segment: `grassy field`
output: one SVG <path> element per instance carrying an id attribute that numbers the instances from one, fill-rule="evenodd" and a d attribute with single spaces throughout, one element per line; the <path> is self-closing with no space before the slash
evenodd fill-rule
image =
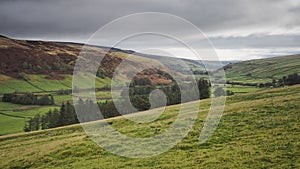
<path id="1" fill-rule="evenodd" d="M 249 86 L 243 86 L 237 85 L 231 86 L 233 85 L 227 85 L 226 89 L 231 91 L 235 93 L 246 93 L 258 91 L 262 90 L 264 89 L 260 88 Z"/>
<path id="2" fill-rule="evenodd" d="M 51 80 L 44 78 L 47 76 L 43 75 L 28 75 L 29 80 L 27 81 L 22 80 L 9 77 L 4 75 L 0 75 L 0 94 L 7 93 L 16 92 L 14 91 L 25 92 L 38 92 L 51 91 L 55 91 L 63 89 L 72 89 L 72 75 L 63 75 L 65 79 L 61 80 Z M 95 78 L 95 87 L 97 88 L 101 88 L 108 84 L 110 84 L 110 79 L 108 78 L 103 79 L 99 78 Z"/>
<path id="3" fill-rule="evenodd" d="M 273 78 L 278 79 L 289 74 L 296 73 L 300 74 L 300 55 L 294 55 L 290 56 L 287 56 L 270 58 L 266 59 L 260 59 L 247 61 L 235 63 L 230 65 L 225 68 L 226 76 L 227 80 L 232 81 L 234 81 L 246 83 L 246 82 L 253 83 L 261 83 L 270 82 Z"/>
<path id="4" fill-rule="evenodd" d="M 28 75 L 29 80 L 27 81 L 12 78 L 4 75 L 0 75 L 0 95 L 6 93 L 11 93 L 16 91 L 21 92 L 45 93 L 49 93 L 53 94 L 55 100 L 55 104 L 59 105 L 63 102 L 72 100 L 72 95 L 57 95 L 56 91 L 63 89 L 72 89 L 72 75 L 64 75 L 64 80 L 47 80 L 45 75 Z M 45 113 L 49 110 L 55 108 L 60 108 L 57 106 L 27 106 L 9 103 L 1 102 L 0 100 L 0 135 L 3 135 L 16 133 L 23 132 L 24 125 L 28 118 L 33 116 L 39 113 Z M 95 83 L 95 88 L 101 88 L 108 84 L 111 80 L 107 78 L 104 79 L 96 78 Z M 107 96 L 107 92 L 102 92 L 97 92 L 97 97 L 101 98 L 105 98 Z"/>
<path id="5" fill-rule="evenodd" d="M 0 94 L 7 93 L 16 92 L 14 91 L 29 92 L 39 92 L 42 90 L 33 86 L 27 82 L 23 80 L 17 79 L 12 78 L 4 75 L 0 75 Z"/>
<path id="6" fill-rule="evenodd" d="M 32 92 L 36 93 L 43 94 L 51 93 L 54 97 L 55 103 L 57 106 L 27 106 L 16 104 L 4 102 L 0 102 L 0 135 L 3 135 L 16 133 L 23 132 L 23 128 L 25 123 L 29 117 L 32 117 L 38 113 L 45 113 L 49 110 L 55 108 L 59 108 L 58 106 L 63 103 L 61 102 L 72 101 L 72 95 L 58 95 L 56 91 L 63 89 L 71 89 L 72 85 L 72 75 L 64 75 L 65 79 L 63 80 L 47 80 L 45 75 L 28 75 L 30 80 L 26 81 L 9 77 L 8 76 L 0 75 L 0 95 L 5 93 L 9 93 L 17 91 L 22 92 Z M 106 78 L 104 79 L 96 78 L 95 83 L 95 88 L 101 88 L 110 83 L 110 79 Z M 111 92 L 107 91 L 100 91 L 96 92 L 96 96 L 100 101 L 104 99 L 109 98 Z"/>
<path id="7" fill-rule="evenodd" d="M 227 101 L 224 113 L 220 123 L 217 129 L 213 135 L 206 143 L 200 144 L 198 141 L 199 134 L 204 122 L 210 104 L 210 100 L 202 100 L 200 106 L 201 110 L 198 118 L 193 128 L 182 142 L 169 151 L 154 157 L 142 159 L 132 159 L 114 155 L 97 146 L 83 131 L 80 125 L 76 125 L 43 131 L 34 132 L 0 137 L 0 168 L 138 168 L 248 168 L 300 168 L 300 121 L 300 85 L 296 86 L 267 90 L 227 97 Z M 166 112 L 157 120 L 151 123 L 145 124 L 137 124 L 120 117 L 109 121 L 113 121 L 112 126 L 124 134 L 139 137 L 154 135 L 156 128 L 162 129 L 158 132 L 163 132 L 171 123 L 176 117 L 176 112 L 180 105 L 166 107 Z"/>
<path id="8" fill-rule="evenodd" d="M 39 113 L 42 114 L 47 112 L 51 109 L 57 108 L 64 102 L 68 101 L 72 101 L 72 95 L 58 95 L 54 93 L 54 97 L 56 106 L 29 106 L 10 103 L 6 102 L 1 102 L 0 100 L 0 135 L 3 135 L 17 133 L 23 132 L 23 128 L 25 123 L 28 119 L 29 117 L 33 117 L 35 115 Z M 106 98 L 109 98 L 111 92 L 107 91 L 98 91 L 100 92 L 96 92 L 96 96 L 99 102 L 105 102 Z"/>
<path id="9" fill-rule="evenodd" d="M 9 134 L 24 132 L 23 129 L 25 122 L 29 119 L 27 118 L 33 117 L 37 114 L 42 114 L 46 113 L 49 109 L 60 108 L 56 106 L 23 106 L 17 105 L 12 108 L 13 107 L 11 107 L 5 110 L 0 110 L 0 135 L 4 135 Z M 3 104 L 3 102 L 0 102 L 1 107 Z"/>

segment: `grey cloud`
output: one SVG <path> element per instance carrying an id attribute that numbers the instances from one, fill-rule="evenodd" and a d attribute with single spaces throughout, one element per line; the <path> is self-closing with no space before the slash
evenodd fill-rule
<path id="1" fill-rule="evenodd" d="M 249 48 L 278 48 L 289 47 L 293 47 L 297 48 L 300 47 L 300 35 L 287 35 L 283 36 L 279 35 L 258 36 L 257 36 L 253 35 L 252 36 L 242 37 L 238 37 L 218 38 L 212 38 L 210 39 L 216 47 L 221 48 L 234 48 L 236 49 L 248 47 Z"/>
<path id="2" fill-rule="evenodd" d="M 252 1 L 244 0 L 167 0 L 163 1 L 159 0 L 148 1 L 136 0 L 93 0 L 89 1 L 79 0 L 53 0 L 49 1 L 43 0 L 4 0 L 0 2 L 0 33 L 11 37 L 20 38 L 50 40 L 71 41 L 84 42 L 96 31 L 101 27 L 109 22 L 122 16 L 140 12 L 160 12 L 173 14 L 186 19 L 190 21 L 206 33 L 217 47 L 224 48 L 240 48 L 255 47 L 259 48 L 268 47 L 292 47 L 299 46 L 300 28 L 300 1 L 296 0 L 288 0 L 284 1 L 276 0 L 254 0 Z M 173 28 L 166 25 L 165 29 L 172 31 L 182 28 Z M 138 20 L 139 25 L 146 25 L 147 20 Z M 189 30 L 186 30 L 186 36 L 194 36 L 189 34 Z M 123 31 L 121 27 L 119 31 Z M 277 29 L 281 30 L 278 33 Z"/>

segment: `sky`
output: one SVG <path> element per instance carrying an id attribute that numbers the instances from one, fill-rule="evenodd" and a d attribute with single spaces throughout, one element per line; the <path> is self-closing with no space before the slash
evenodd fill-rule
<path id="1" fill-rule="evenodd" d="M 114 20 L 127 15 L 146 12 L 158 12 L 171 14 L 185 19 L 193 24 L 202 31 L 213 45 L 220 60 L 245 60 L 263 58 L 300 53 L 300 0 L 187 0 L 146 0 L 89 0 L 91 1 L 79 0 L 1 0 L 0 3 L 0 34 L 13 38 L 26 39 L 60 41 L 66 41 L 86 43 L 97 30 Z M 192 56 L 181 47 L 165 41 L 159 41 L 159 43 L 155 43 L 160 49 L 181 57 L 193 59 Z M 179 31 L 184 32 L 184 38 L 193 37 L 192 43 L 196 46 L 202 41 L 186 27 L 175 27 L 171 24 L 158 22 L 157 25 L 164 25 L 164 28 L 170 32 L 174 32 Z M 147 39 L 132 38 L 129 42 L 119 47 L 149 53 L 156 50 L 147 50 L 147 44 L 141 41 Z M 98 45 L 106 46 L 110 44 L 110 38 L 98 37 Z M 149 20 L 144 18 L 137 21 L 139 26 L 146 26 Z M 125 30 L 121 26 L 117 31 Z M 155 21 L 149 23 L 155 23 Z"/>

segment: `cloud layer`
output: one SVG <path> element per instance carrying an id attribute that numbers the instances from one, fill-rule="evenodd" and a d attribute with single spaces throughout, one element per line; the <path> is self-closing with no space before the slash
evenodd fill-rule
<path id="1" fill-rule="evenodd" d="M 78 0 L 55 0 L 49 1 L 29 0 L 25 1 L 21 0 L 5 0 L 0 2 L 0 33 L 11 37 L 18 38 L 50 40 L 84 42 L 97 30 L 109 22 L 122 16 L 140 12 L 160 12 L 173 14 L 188 20 L 202 30 L 210 39 L 219 51 L 218 53 L 222 60 L 228 60 L 237 59 L 241 60 L 262 57 L 268 57 L 279 51 L 286 51 L 278 53 L 283 54 L 295 53 L 299 52 L 300 40 L 300 1 L 296 0 L 257 0 L 252 1 L 244 0 L 192 0 L 188 1 L 182 0 L 167 0 L 163 1 L 157 0 L 152 1 L 130 0 L 119 1 L 109 0 L 103 0 L 99 1 L 95 0 L 88 1 Z M 141 51 L 142 47 L 137 47 L 133 44 L 126 47 Z M 137 24 L 144 25 L 149 21 L 145 20 L 139 20 Z M 179 28 L 165 26 L 170 31 L 175 31 Z M 194 36 L 189 34 L 189 30 L 182 30 L 186 32 L 186 36 L 192 37 Z M 163 47 L 162 43 L 157 45 L 168 50 L 168 46 Z M 193 42 L 197 43 L 197 36 Z M 104 42 L 100 45 L 105 45 L 105 40 L 101 40 Z M 266 51 L 260 54 L 260 51 Z"/>

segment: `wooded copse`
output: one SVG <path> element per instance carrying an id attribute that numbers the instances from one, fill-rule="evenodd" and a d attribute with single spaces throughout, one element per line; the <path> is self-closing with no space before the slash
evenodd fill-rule
<path id="1" fill-rule="evenodd" d="M 272 82 L 264 83 L 259 84 L 259 87 L 263 88 L 264 87 L 279 87 L 290 86 L 298 84 L 300 84 L 300 76 L 296 73 L 292 73 L 294 74 L 290 74 L 286 76 L 284 76 L 281 78 L 277 80 L 275 79 L 272 80 Z"/>
<path id="2" fill-rule="evenodd" d="M 4 102 L 9 102 L 17 104 L 28 105 L 53 105 L 55 104 L 54 97 L 50 94 L 36 95 L 32 93 L 21 93 L 15 92 L 13 93 L 7 93 L 3 95 L 2 100 Z"/>

